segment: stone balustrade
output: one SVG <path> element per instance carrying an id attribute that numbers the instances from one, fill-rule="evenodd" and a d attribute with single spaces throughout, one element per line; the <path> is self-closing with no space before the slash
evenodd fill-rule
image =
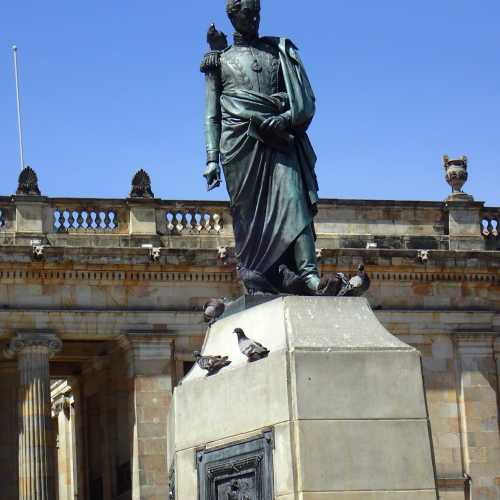
<path id="1" fill-rule="evenodd" d="M 481 222 L 481 233 L 484 239 L 485 250 L 500 250 L 500 208 L 493 208 L 485 207 L 482 213 Z"/>
<path id="2" fill-rule="evenodd" d="M 482 228 L 482 234 L 485 238 L 498 239 L 500 231 L 500 227 L 499 223 L 500 219 L 500 208 L 485 208 L 483 212 L 483 217 L 481 222 Z"/>
<path id="3" fill-rule="evenodd" d="M 0 231 L 5 231 L 10 228 L 13 222 L 13 214 L 14 206 L 10 198 L 6 197 L 0 197 Z"/>
<path id="4" fill-rule="evenodd" d="M 229 204 L 225 202 L 191 201 L 175 201 L 155 199 L 98 199 L 15 196 L 0 198 L 0 244 L 30 245 L 34 239 L 53 246 L 140 246 L 148 242 L 157 247 L 209 248 L 233 245 L 233 230 Z M 498 250 L 500 208 L 485 208 L 482 203 L 475 202 L 455 204 L 441 202 L 321 199 L 315 225 L 318 238 L 318 248 L 327 249 L 355 248 L 427 250 Z M 207 239 L 205 243 L 193 243 L 195 238 Z"/>
<path id="5" fill-rule="evenodd" d="M 178 235 L 197 234 L 221 234 L 224 229 L 224 219 L 227 219 L 229 215 L 228 207 L 223 204 L 219 204 L 219 206 L 210 206 L 199 203 L 186 204 L 178 203 L 173 206 L 169 204 L 164 205 L 159 209 L 160 215 L 159 221 L 160 223 L 159 232 L 162 234 Z"/>
<path id="6" fill-rule="evenodd" d="M 101 207 L 97 208 L 91 207 L 79 207 L 63 208 L 57 207 L 54 212 L 54 227 L 57 232 L 84 231 L 91 232 L 102 231 L 119 231 L 119 220 L 116 209 L 108 208 Z"/>

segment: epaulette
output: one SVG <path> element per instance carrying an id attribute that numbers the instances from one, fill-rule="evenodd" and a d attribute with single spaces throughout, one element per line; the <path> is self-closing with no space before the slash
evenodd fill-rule
<path id="1" fill-rule="evenodd" d="M 201 63 L 200 67 L 200 71 L 206 74 L 217 71 L 220 67 L 220 57 L 222 53 L 221 51 L 209 51 L 204 57 Z"/>

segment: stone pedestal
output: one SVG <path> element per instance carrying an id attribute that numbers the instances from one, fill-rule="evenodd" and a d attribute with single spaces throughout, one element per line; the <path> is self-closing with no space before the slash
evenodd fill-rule
<path id="1" fill-rule="evenodd" d="M 19 500 L 53 500 L 55 496 L 53 461 L 53 451 L 51 447 L 51 414 L 50 393 L 49 358 L 62 348 L 62 343 L 55 335 L 35 333 L 31 334 L 18 334 L 10 343 L 5 354 L 9 357 L 18 357 L 19 384 Z"/>
<path id="2" fill-rule="evenodd" d="M 202 353 L 229 356 L 233 363 L 215 376 L 207 377 L 197 365 L 176 389 L 169 419 L 169 466 L 175 470 L 177 500 L 198 499 L 198 485 L 205 482 L 206 456 L 225 456 L 243 472 L 251 459 L 238 458 L 235 443 L 242 443 L 243 450 L 272 439 L 272 468 L 273 498 L 285 500 L 435 500 L 437 496 L 428 419 L 419 353 L 394 337 L 378 322 L 365 299 L 282 297 L 220 320 L 208 332 Z M 234 328 L 242 328 L 248 336 L 264 344 L 271 352 L 267 359 L 249 364 L 238 348 Z M 253 477 L 249 471 L 246 478 L 233 478 L 224 488 L 238 490 L 257 486 L 251 484 L 262 470 L 257 467 Z M 223 462 L 213 463 L 210 478 L 226 470 Z M 208 489 L 199 499 L 213 499 Z"/>
<path id="3" fill-rule="evenodd" d="M 449 228 L 450 250 L 484 250 L 484 239 L 480 232 L 481 224 L 481 213 L 484 206 L 484 202 L 475 202 L 471 200 L 450 197 L 446 202 L 446 206 L 449 216 Z"/>

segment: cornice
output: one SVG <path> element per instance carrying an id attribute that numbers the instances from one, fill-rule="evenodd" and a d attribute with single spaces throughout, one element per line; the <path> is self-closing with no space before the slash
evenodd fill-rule
<path id="1" fill-rule="evenodd" d="M 0 266 L 0 283 L 5 284 L 28 282 L 52 282 L 79 283 L 83 282 L 114 283 L 118 282 L 134 284 L 140 282 L 193 282 L 238 284 L 235 265 L 229 265 L 225 268 L 205 266 L 196 267 L 180 265 L 177 271 L 174 266 L 165 267 L 159 266 L 146 266 L 142 268 L 131 265 L 129 271 L 123 265 L 115 266 L 111 265 L 82 268 L 55 267 L 29 266 L 20 264 L 9 266 Z M 391 270 L 390 266 L 385 267 L 379 266 L 366 266 L 372 282 L 382 281 L 411 282 L 482 282 L 492 284 L 500 283 L 500 272 L 491 271 L 487 269 L 483 271 L 462 269 L 446 270 L 419 270 L 416 265 L 415 270 Z M 353 266 L 334 266 L 329 264 L 322 266 L 324 273 L 329 274 L 337 272 L 343 272 L 349 274 L 353 272 Z"/>

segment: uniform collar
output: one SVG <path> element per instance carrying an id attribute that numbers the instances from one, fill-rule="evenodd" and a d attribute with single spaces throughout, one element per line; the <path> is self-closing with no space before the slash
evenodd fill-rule
<path id="1" fill-rule="evenodd" d="M 234 45 L 237 46 L 255 46 L 260 38 L 258 36 L 251 40 L 246 39 L 244 36 L 237 32 L 235 32 L 233 36 L 234 40 Z"/>

